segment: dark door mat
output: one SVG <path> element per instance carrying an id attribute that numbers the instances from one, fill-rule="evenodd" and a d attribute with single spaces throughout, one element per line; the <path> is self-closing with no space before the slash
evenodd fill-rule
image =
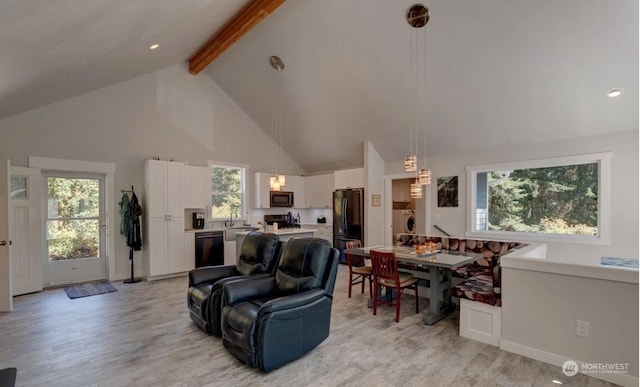
<path id="1" fill-rule="evenodd" d="M 0 371 L 0 387 L 13 387 L 15 386 L 17 370 L 16 368 L 6 368 L 1 370 Z"/>
<path id="2" fill-rule="evenodd" d="M 67 295 L 70 299 L 92 296 L 100 294 L 108 293 L 118 291 L 110 282 L 106 281 L 102 281 L 69 286 L 65 287 L 64 290 Z"/>

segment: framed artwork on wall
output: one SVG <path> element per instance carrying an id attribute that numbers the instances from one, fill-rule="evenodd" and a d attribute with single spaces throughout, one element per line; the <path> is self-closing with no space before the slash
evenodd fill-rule
<path id="1" fill-rule="evenodd" d="M 451 176 L 447 177 L 437 177 L 437 187 L 438 207 L 458 207 L 458 176 Z"/>

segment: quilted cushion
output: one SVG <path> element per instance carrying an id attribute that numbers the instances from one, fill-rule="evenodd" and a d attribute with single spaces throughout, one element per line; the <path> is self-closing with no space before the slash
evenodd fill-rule
<path id="1" fill-rule="evenodd" d="M 452 288 L 452 295 L 456 297 L 463 298 L 496 306 L 501 306 L 501 299 L 495 296 L 495 293 L 493 287 L 493 280 L 491 275 L 477 275 L 466 280 Z"/>

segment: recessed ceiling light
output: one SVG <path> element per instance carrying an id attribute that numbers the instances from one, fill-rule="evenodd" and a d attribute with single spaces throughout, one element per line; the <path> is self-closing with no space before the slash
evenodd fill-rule
<path id="1" fill-rule="evenodd" d="M 613 98 L 620 96 L 622 93 L 622 89 L 618 88 L 613 88 L 609 90 L 608 90 L 606 94 L 608 97 Z"/>
<path id="2" fill-rule="evenodd" d="M 556 384 L 563 385 L 564 383 L 562 381 L 555 379 L 553 379 L 552 382 Z"/>
<path id="3" fill-rule="evenodd" d="M 150 46 L 149 49 L 152 50 L 157 49 L 159 46 L 159 44 L 154 44 Z"/>

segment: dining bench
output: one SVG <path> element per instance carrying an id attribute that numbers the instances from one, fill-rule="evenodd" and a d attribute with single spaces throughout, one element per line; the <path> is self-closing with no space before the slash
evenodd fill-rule
<path id="1" fill-rule="evenodd" d="M 452 275 L 462 281 L 451 288 L 452 296 L 460 299 L 460 335 L 472 339 L 499 347 L 501 332 L 501 309 L 502 302 L 500 257 L 514 250 L 528 245 L 521 242 L 463 238 L 401 233 L 395 235 L 395 245 L 411 246 L 428 242 L 434 242 L 436 250 L 452 252 L 474 252 L 483 256 L 473 262 L 454 269 Z"/>

